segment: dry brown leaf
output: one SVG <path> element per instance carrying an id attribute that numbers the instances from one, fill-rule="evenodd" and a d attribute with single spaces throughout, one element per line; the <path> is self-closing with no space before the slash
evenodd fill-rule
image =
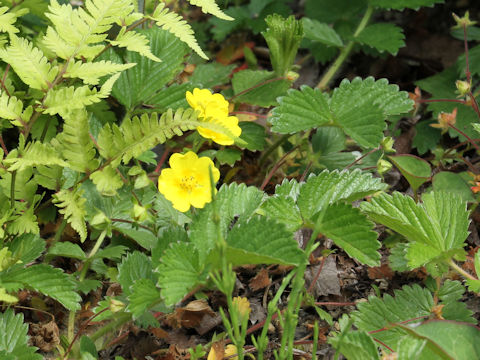
<path id="1" fill-rule="evenodd" d="M 378 279 L 386 279 L 390 280 L 393 278 L 394 274 L 388 264 L 383 264 L 379 267 L 369 267 L 367 271 L 368 273 L 368 277 L 373 280 Z"/>
<path id="2" fill-rule="evenodd" d="M 60 344 L 59 334 L 59 330 L 57 324 L 53 321 L 43 324 L 30 324 L 30 330 L 31 334 L 32 344 L 37 347 L 44 352 L 49 352 L 56 348 L 57 345 Z"/>
<path id="3" fill-rule="evenodd" d="M 213 317 L 215 314 L 205 299 L 195 300 L 191 302 L 184 307 L 177 308 L 174 313 L 168 315 L 165 321 L 170 327 L 175 328 L 185 327 L 186 328 L 194 328 L 200 324 L 204 316 L 209 316 Z"/>
<path id="4" fill-rule="evenodd" d="M 250 288 L 254 291 L 256 291 L 264 288 L 271 284 L 271 278 L 270 280 L 268 270 L 264 268 L 260 270 L 260 271 L 254 278 L 250 280 L 249 285 Z"/>

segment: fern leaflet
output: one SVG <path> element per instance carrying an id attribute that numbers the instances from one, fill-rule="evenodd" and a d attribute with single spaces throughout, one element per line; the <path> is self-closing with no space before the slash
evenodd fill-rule
<path id="1" fill-rule="evenodd" d="M 112 45 L 126 48 L 130 51 L 136 52 L 154 61 L 160 62 L 161 60 L 152 53 L 149 44 L 148 38 L 144 35 L 134 31 L 126 31 L 126 27 L 122 27 L 122 28 L 114 41 L 109 41 Z"/>
<path id="2" fill-rule="evenodd" d="M 0 57 L 2 60 L 10 65 L 23 82 L 32 88 L 42 90 L 46 90 L 53 81 L 58 71 L 58 67 L 52 66 L 42 52 L 27 40 L 23 38 L 18 38 L 15 34 L 10 35 L 11 40 L 10 45 L 6 48 L 0 50 Z"/>
<path id="3" fill-rule="evenodd" d="M 157 25 L 168 31 L 177 37 L 184 42 L 201 57 L 205 59 L 209 59 L 200 47 L 194 35 L 194 32 L 191 27 L 182 17 L 166 8 L 164 3 L 162 1 L 157 7 L 154 13 L 150 19 L 154 20 Z"/>
<path id="4" fill-rule="evenodd" d="M 49 166 L 54 165 L 67 166 L 67 163 L 58 156 L 58 152 L 52 145 L 43 143 L 37 141 L 29 145 L 24 152 L 21 157 L 11 158 L 4 159 L 4 163 L 10 166 L 8 171 L 23 170 L 28 167 L 36 166 L 41 165 Z"/>
<path id="5" fill-rule="evenodd" d="M 137 65 L 134 63 L 122 64 L 118 64 L 110 61 L 106 61 L 102 60 L 97 62 L 91 63 L 84 63 L 80 61 L 74 62 L 73 61 L 68 64 L 68 67 L 63 77 L 70 78 L 78 78 L 82 79 L 84 83 L 92 85 L 97 85 L 101 77 L 108 75 L 114 74 L 125 70 Z"/>
<path id="6" fill-rule="evenodd" d="M 86 199 L 82 197 L 83 191 L 77 187 L 77 188 L 72 190 L 65 189 L 58 192 L 54 195 L 53 202 L 60 208 L 59 212 L 64 215 L 65 218 L 72 227 L 80 236 L 81 242 L 85 241 L 87 234 L 87 230 L 85 220 L 86 211 L 85 206 Z"/>
<path id="7" fill-rule="evenodd" d="M 16 33 L 20 31 L 13 25 L 16 22 L 17 18 L 27 13 L 29 11 L 25 9 L 24 9 L 17 12 L 8 12 L 9 8 L 5 6 L 4 7 L 0 7 L 0 32 Z"/>
<path id="8" fill-rule="evenodd" d="M 49 11 L 46 15 L 54 25 L 54 28 L 49 28 L 45 37 L 45 42 L 49 48 L 60 57 L 66 59 L 72 57 L 84 57 L 87 59 L 92 59 L 103 49 L 103 45 L 91 45 L 103 42 L 107 36 L 106 32 L 116 23 L 121 24 L 123 19 L 127 18 L 133 11 L 134 7 L 131 0 L 87 0 L 85 5 L 88 12 L 81 8 L 73 9 L 71 5 L 61 5 L 55 0 L 51 0 Z"/>
<path id="9" fill-rule="evenodd" d="M 23 112 L 23 105 L 22 101 L 18 99 L 14 96 L 9 97 L 5 92 L 0 95 L 0 117 L 6 119 L 10 120 L 14 125 L 19 126 L 23 126 L 24 122 L 22 118 Z"/>
<path id="10" fill-rule="evenodd" d="M 87 114 L 85 110 L 78 110 L 73 112 L 65 118 L 65 120 L 62 133 L 58 135 L 57 140 L 59 142 L 63 157 L 68 162 L 68 167 L 75 171 L 84 172 L 90 172 L 98 167 L 98 162 L 95 158 L 96 151 L 95 153 L 94 145 L 90 137 L 88 123 Z"/>
<path id="11" fill-rule="evenodd" d="M 226 14 L 222 11 L 220 9 L 216 3 L 215 0 L 187 0 L 193 5 L 195 5 L 201 7 L 202 11 L 205 13 L 211 14 L 221 19 L 230 21 L 234 19 Z"/>

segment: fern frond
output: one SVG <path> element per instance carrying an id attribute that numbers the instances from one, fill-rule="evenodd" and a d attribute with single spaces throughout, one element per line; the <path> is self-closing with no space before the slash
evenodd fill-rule
<path id="1" fill-rule="evenodd" d="M 72 78 L 78 78 L 82 79 L 84 83 L 92 85 L 97 85 L 101 77 L 117 73 L 130 68 L 136 65 L 135 63 L 122 64 L 118 64 L 110 61 L 106 61 L 102 60 L 102 61 L 95 62 L 91 63 L 91 62 L 84 63 L 80 61 L 75 62 L 71 61 L 68 65 L 68 67 L 63 77 Z"/>
<path id="2" fill-rule="evenodd" d="M 55 0 L 51 0 L 49 11 L 46 15 L 51 21 L 54 26 L 47 31 L 45 42 L 49 47 L 53 51 L 59 56 L 63 58 L 76 57 L 84 57 L 90 60 L 103 49 L 103 45 L 90 46 L 104 41 L 107 36 L 106 32 L 116 23 L 122 24 L 122 19 L 127 17 L 133 12 L 134 8 L 131 0 L 87 0 L 85 4 L 87 11 L 82 8 L 73 9 L 71 5 L 61 5 Z M 61 40 L 59 44 L 56 41 Z"/>
<path id="3" fill-rule="evenodd" d="M 100 132 L 97 141 L 100 148 L 100 155 L 106 159 L 120 161 L 121 158 L 125 164 L 131 159 L 140 155 L 158 144 L 162 143 L 176 135 L 181 136 L 185 131 L 192 130 L 199 126 L 207 125 L 197 120 L 197 113 L 192 109 L 178 109 L 175 113 L 170 109 L 159 118 L 156 113 L 148 114 L 143 114 L 140 118 L 136 117 L 132 119 L 125 119 L 120 126 L 107 124 Z"/>
<path id="4" fill-rule="evenodd" d="M 36 171 L 34 177 L 35 182 L 47 189 L 58 191 L 60 188 L 61 183 L 60 182 L 62 178 L 63 167 L 59 166 L 46 166 L 40 165 L 36 167 Z"/>
<path id="5" fill-rule="evenodd" d="M 208 60 L 207 56 L 200 47 L 194 35 L 194 32 L 190 25 L 180 16 L 174 12 L 170 12 L 162 1 L 157 7 L 153 15 L 149 18 L 155 21 L 157 25 L 168 31 L 177 37 L 184 42 L 201 57 Z"/>
<path id="6" fill-rule="evenodd" d="M 85 220 L 86 211 L 85 206 L 86 199 L 82 197 L 83 191 L 78 187 L 71 191 L 67 189 L 62 190 L 56 193 L 53 197 L 53 201 L 56 206 L 60 208 L 59 212 L 64 215 L 64 217 L 72 227 L 80 236 L 82 242 L 86 239 L 87 231 Z"/>
<path id="7" fill-rule="evenodd" d="M 39 228 L 36 215 L 34 213 L 34 206 L 30 205 L 27 209 L 27 205 L 24 203 L 19 203 L 17 202 L 16 206 L 21 208 L 19 210 L 17 207 L 18 215 L 20 216 L 15 217 L 12 222 L 7 225 L 7 232 L 11 234 L 23 234 L 28 233 L 39 234 Z"/>
<path id="8" fill-rule="evenodd" d="M 2 60 L 10 65 L 23 82 L 32 88 L 42 90 L 48 89 L 58 72 L 58 67 L 52 66 L 42 52 L 27 40 L 23 38 L 19 38 L 12 33 L 10 37 L 11 39 L 10 46 L 0 50 L 0 57 Z"/>
<path id="9" fill-rule="evenodd" d="M 51 144 L 47 144 L 43 143 L 37 141 L 29 145 L 24 152 L 21 157 L 12 158 L 8 158 L 3 161 L 5 164 L 9 165 L 9 171 L 22 170 L 26 168 L 40 165 L 49 166 L 56 165 L 63 166 L 67 166 L 67 163 L 60 158 L 58 152 Z"/>
<path id="10" fill-rule="evenodd" d="M 13 96 L 9 97 L 5 92 L 0 95 L 0 117 L 11 121 L 14 125 L 18 126 L 22 126 L 22 121 L 23 105 L 22 101 Z"/>
<path id="11" fill-rule="evenodd" d="M 187 0 L 193 5 L 197 5 L 195 6 L 201 7 L 202 11 L 207 14 L 211 14 L 221 19 L 231 21 L 235 19 L 231 17 L 226 14 L 221 10 L 220 9 L 216 3 L 215 0 Z"/>
<path id="12" fill-rule="evenodd" d="M 7 12 L 10 8 L 5 6 L 4 7 L 0 7 L 0 32 L 16 33 L 20 31 L 14 26 L 13 25 L 16 21 L 18 17 L 24 14 L 29 11 L 11 12 Z"/>
<path id="13" fill-rule="evenodd" d="M 63 117 L 67 117 L 70 112 L 74 110 L 82 109 L 91 104 L 100 102 L 100 100 L 109 96 L 114 83 L 120 75 L 118 72 L 105 82 L 99 91 L 95 88 L 91 88 L 87 85 L 75 88 L 74 86 L 64 87 L 49 91 L 44 102 L 45 110 L 44 108 L 44 113 L 52 115 L 59 114 Z"/>
<path id="14" fill-rule="evenodd" d="M 144 35 L 134 31 L 126 31 L 126 27 L 122 27 L 120 31 L 115 40 L 109 42 L 113 45 L 126 48 L 130 51 L 136 52 L 154 61 L 160 62 L 161 60 L 152 53 L 149 44 L 148 38 Z"/>
<path id="15" fill-rule="evenodd" d="M 59 142 L 62 154 L 70 169 L 80 172 L 90 172 L 98 167 L 98 162 L 95 158 L 96 152 L 92 141 L 89 134 L 89 128 L 87 114 L 85 110 L 78 110 L 69 114 L 65 119 L 62 133 L 58 135 L 57 139 Z"/>

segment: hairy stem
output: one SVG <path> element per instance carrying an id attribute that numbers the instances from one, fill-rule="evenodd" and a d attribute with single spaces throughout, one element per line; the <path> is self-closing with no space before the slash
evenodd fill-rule
<path id="1" fill-rule="evenodd" d="M 342 65 L 348 57 L 355 44 L 355 39 L 349 42 L 340 52 L 337 58 L 324 75 L 316 87 L 322 90 L 328 87 L 329 83 L 334 77 Z M 368 23 L 373 13 L 373 7 L 369 5 L 355 32 L 353 36 L 355 38 L 362 32 Z"/>
<path id="2" fill-rule="evenodd" d="M 454 270 L 466 278 L 472 280 L 479 280 L 464 270 L 459 266 L 452 260 L 451 259 L 448 263 L 453 270 Z"/>

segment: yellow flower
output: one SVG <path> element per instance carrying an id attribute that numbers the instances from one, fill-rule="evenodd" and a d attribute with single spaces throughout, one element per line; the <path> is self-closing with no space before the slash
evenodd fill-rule
<path id="1" fill-rule="evenodd" d="M 450 128 L 448 127 L 454 126 L 456 122 L 457 108 L 453 108 L 455 109 L 450 113 L 441 112 L 438 116 L 438 123 L 436 124 L 430 124 L 431 127 L 438 128 L 442 129 L 442 133 L 444 133 Z"/>
<path id="2" fill-rule="evenodd" d="M 221 94 L 213 94 L 208 90 L 195 88 L 192 93 L 188 91 L 186 93 L 186 97 L 187 101 L 191 107 L 199 112 L 199 118 L 201 121 L 220 125 L 225 128 L 231 133 L 227 135 L 221 132 L 217 132 L 211 129 L 199 126 L 197 130 L 201 136 L 208 138 L 221 145 L 231 145 L 235 142 L 233 137 L 239 137 L 241 133 L 241 129 L 238 125 L 238 118 L 234 116 L 228 116 L 228 112 L 229 104 Z"/>
<path id="3" fill-rule="evenodd" d="M 233 307 L 236 308 L 238 314 L 239 314 L 241 322 L 245 317 L 249 318 L 251 310 L 250 305 L 250 304 L 247 298 L 243 297 L 237 297 L 233 298 Z"/>
<path id="4" fill-rule="evenodd" d="M 236 346 L 232 344 L 230 344 L 226 346 L 224 354 L 224 358 L 228 358 L 230 360 L 238 360 L 238 356 L 232 356 L 238 354 L 238 351 Z M 230 357 L 231 356 L 233 357 Z"/>
<path id="5" fill-rule="evenodd" d="M 219 170 L 215 167 L 211 159 L 207 157 L 199 157 L 193 152 L 190 151 L 183 155 L 176 153 L 171 156 L 169 161 L 170 167 L 162 171 L 158 180 L 158 186 L 159 190 L 168 200 L 172 202 L 174 208 L 182 212 L 188 211 L 191 205 L 197 208 L 203 208 L 206 203 L 210 202 L 212 198 L 210 181 L 209 168 L 211 168 L 213 179 L 215 183 L 219 180 L 220 174 Z"/>

